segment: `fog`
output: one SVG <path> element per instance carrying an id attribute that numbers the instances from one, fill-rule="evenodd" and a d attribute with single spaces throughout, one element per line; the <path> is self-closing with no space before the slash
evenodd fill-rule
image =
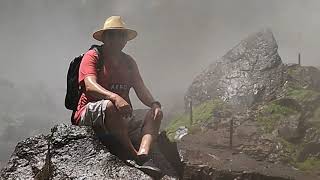
<path id="1" fill-rule="evenodd" d="M 156 99 L 162 102 L 165 114 L 174 109 L 182 109 L 183 95 L 195 76 L 199 73 L 209 64 L 217 60 L 249 34 L 266 27 L 272 29 L 279 46 L 279 53 L 285 63 L 296 63 L 299 51 L 302 55 L 302 64 L 319 66 L 320 55 L 317 50 L 320 43 L 320 1 L 316 0 L 236 0 L 203 0 L 199 1 L 189 0 L 137 0 L 133 1 L 107 0 L 1 0 L 0 5 L 0 83 L 8 83 L 2 86 L 11 88 L 1 88 L 0 101 L 1 112 L 0 121 L 1 125 L 0 132 L 1 141 L 0 156 L 0 161 L 5 161 L 9 156 L 18 140 L 23 139 L 32 134 L 45 131 L 54 124 L 62 122 L 69 123 L 69 112 L 63 106 L 66 86 L 66 74 L 69 62 L 76 56 L 84 52 L 93 44 L 99 43 L 92 38 L 92 33 L 101 28 L 106 18 L 112 15 L 121 15 L 128 27 L 138 31 L 138 37 L 127 44 L 124 51 L 129 54 L 136 60 L 145 83 Z M 138 100 L 134 93 L 130 93 L 136 108 L 144 107 Z M 16 126 L 15 131 L 11 130 Z"/>

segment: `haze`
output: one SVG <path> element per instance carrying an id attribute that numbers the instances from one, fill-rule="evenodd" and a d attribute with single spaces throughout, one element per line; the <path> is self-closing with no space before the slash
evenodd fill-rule
<path id="1" fill-rule="evenodd" d="M 99 43 L 92 38 L 92 32 L 101 28 L 105 19 L 112 15 L 122 15 L 128 27 L 138 31 L 138 37 L 127 44 L 125 51 L 136 59 L 145 82 L 156 99 L 162 102 L 165 112 L 182 108 L 183 95 L 195 76 L 199 73 L 209 64 L 217 60 L 249 34 L 266 27 L 272 29 L 279 46 L 279 53 L 285 63 L 297 63 L 298 52 L 302 52 L 302 64 L 319 66 L 320 53 L 318 47 L 320 43 L 320 0 L 270 0 L 266 1 L 258 0 L 203 0 L 199 1 L 189 0 L 137 0 L 133 1 L 107 0 L 59 0 L 55 1 L 43 0 L 1 0 L 0 5 L 0 80 L 14 86 L 14 91 L 1 89 L 0 100 L 0 127 L 0 161 L 6 161 L 18 141 L 38 132 L 46 131 L 54 124 L 63 122 L 69 123 L 69 112 L 63 106 L 66 84 L 66 72 L 70 61 L 76 56 L 86 51 L 92 44 Z M 134 93 L 130 93 L 135 107 L 140 108 L 144 107 L 138 100 Z M 32 117 L 16 120 L 10 116 L 14 113 L 20 117 L 24 117 L 28 114 Z M 15 131 L 7 130 L 19 124 Z M 4 114 L 12 119 L 12 122 L 4 118 Z M 28 123 L 28 127 L 20 125 Z"/>

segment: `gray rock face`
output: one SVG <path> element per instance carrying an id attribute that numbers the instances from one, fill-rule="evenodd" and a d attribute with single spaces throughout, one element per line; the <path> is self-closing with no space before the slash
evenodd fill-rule
<path id="1" fill-rule="evenodd" d="M 6 166 L 1 170 L 1 176 L 0 174 L 1 179 L 33 179 L 37 173 L 41 170 L 45 163 L 46 156 L 48 147 L 47 146 L 47 136 L 39 135 L 41 136 L 36 136 L 32 138 L 29 138 L 23 141 L 18 143 L 15 150 Z"/>
<path id="2" fill-rule="evenodd" d="M 68 126 L 63 124 L 54 127 L 52 130 L 52 137 L 43 135 L 29 138 L 19 143 L 16 148 L 6 167 L 1 172 L 1 179 L 46 179 L 50 178 L 55 179 L 153 179 L 138 169 L 128 166 L 116 156 L 110 153 L 106 147 L 101 144 L 99 140 L 96 139 L 91 129 L 86 127 Z M 51 144 L 49 148 L 48 147 L 49 138 L 51 140 Z"/>
<path id="3" fill-rule="evenodd" d="M 58 179 L 71 178 L 75 178 L 82 179 L 80 178 L 99 179 L 139 179 L 141 178 L 152 179 L 136 168 L 129 167 L 116 157 L 109 152 L 99 141 L 95 141 L 94 134 L 88 131 L 88 128 L 83 128 L 79 129 L 78 127 L 57 126 L 53 134 L 53 140 L 52 142 L 53 148 L 51 160 L 54 171 L 52 176 Z M 67 142 L 69 141 L 74 141 L 71 143 Z"/>
<path id="4" fill-rule="evenodd" d="M 277 51 L 278 47 L 271 31 L 269 30 L 264 30 L 250 36 L 244 40 L 215 63 L 210 65 L 207 69 L 194 79 L 186 94 L 186 98 L 192 98 L 195 105 L 210 99 L 219 98 L 232 104 L 239 107 L 250 106 L 257 103 L 274 98 L 274 94 L 283 82 L 283 65 L 280 57 Z"/>
<path id="5" fill-rule="evenodd" d="M 296 64 L 295 65 L 287 66 L 287 80 L 291 82 L 294 86 L 317 91 L 320 91 L 320 72 L 318 68 L 310 66 L 300 66 Z"/>

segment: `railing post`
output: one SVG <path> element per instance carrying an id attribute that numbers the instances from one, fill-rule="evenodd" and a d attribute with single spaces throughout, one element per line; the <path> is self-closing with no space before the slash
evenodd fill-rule
<path id="1" fill-rule="evenodd" d="M 234 148 L 233 147 L 233 116 L 230 121 L 230 149 Z"/>
<path id="2" fill-rule="evenodd" d="M 189 106 L 190 116 L 189 114 L 190 118 L 190 128 L 192 126 L 193 122 L 193 114 L 192 110 L 193 112 L 192 105 L 192 100 L 190 96 L 189 101 Z"/>

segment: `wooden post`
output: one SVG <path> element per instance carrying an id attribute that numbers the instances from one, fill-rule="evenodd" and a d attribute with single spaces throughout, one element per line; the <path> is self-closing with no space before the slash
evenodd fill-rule
<path id="1" fill-rule="evenodd" d="M 301 54 L 299 52 L 298 57 L 298 64 L 301 65 Z"/>
<path id="2" fill-rule="evenodd" d="M 193 122 L 193 114 L 192 110 L 193 112 L 192 107 L 192 100 L 190 97 L 189 102 L 190 116 L 190 128 L 192 126 Z"/>
<path id="3" fill-rule="evenodd" d="M 230 149 L 234 148 L 233 147 L 233 116 L 230 121 Z"/>

